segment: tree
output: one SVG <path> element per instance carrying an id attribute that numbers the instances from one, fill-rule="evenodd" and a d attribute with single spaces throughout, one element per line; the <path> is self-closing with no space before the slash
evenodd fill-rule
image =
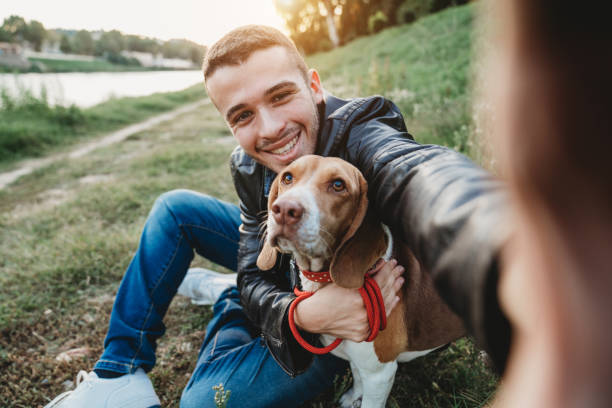
<path id="1" fill-rule="evenodd" d="M 368 22 L 371 15 L 375 14 L 379 6 L 380 0 L 345 0 L 340 17 L 340 37 L 342 42 L 345 43 L 350 41 L 357 37 L 369 34 Z"/>
<path id="2" fill-rule="evenodd" d="M 336 9 L 341 9 L 344 0 L 276 0 L 275 5 L 277 10 L 285 20 L 286 25 L 289 30 L 291 39 L 293 40 L 297 47 L 307 54 L 318 51 L 330 49 L 340 44 L 340 40 L 335 20 Z"/>
<path id="3" fill-rule="evenodd" d="M 162 53 L 165 58 L 176 58 L 190 60 L 196 64 L 201 64 L 205 51 L 205 47 L 191 41 L 184 39 L 173 39 L 165 42 L 161 48 Z"/>
<path id="4" fill-rule="evenodd" d="M 0 27 L 0 42 L 11 42 L 11 34 L 2 27 Z"/>
<path id="5" fill-rule="evenodd" d="M 75 54 L 88 55 L 93 55 L 94 51 L 94 41 L 92 37 L 90 32 L 85 30 L 79 30 L 74 36 L 72 42 Z"/>
<path id="6" fill-rule="evenodd" d="M 334 46 L 334 47 L 338 47 L 340 43 L 336 26 L 334 19 L 335 12 L 336 6 L 332 2 L 332 0 L 323 0 L 319 2 L 319 6 L 323 5 L 325 11 L 325 15 L 328 32 L 330 40 Z"/>
<path id="7" fill-rule="evenodd" d="M 375 32 L 386 27 L 411 21 L 423 15 L 438 11 L 446 7 L 456 4 L 464 4 L 469 0 L 275 0 L 275 5 L 278 13 L 282 16 L 289 31 L 289 35 L 299 49 L 306 54 L 327 50 L 338 45 L 343 44 L 357 37 Z"/>
<path id="8" fill-rule="evenodd" d="M 204 56 L 206 52 L 206 48 L 202 46 L 200 46 L 196 44 L 196 45 L 191 47 L 189 59 L 195 64 L 199 66 L 200 65 L 202 64 Z"/>
<path id="9" fill-rule="evenodd" d="M 24 39 L 31 43 L 34 47 L 36 51 L 40 51 L 43 42 L 46 36 L 46 30 L 43 25 L 43 24 L 35 20 L 31 20 L 29 24 L 25 27 L 24 34 Z"/>
<path id="10" fill-rule="evenodd" d="M 122 33 L 116 30 L 111 30 L 113 31 L 104 32 L 101 36 L 99 40 L 95 44 L 95 54 L 107 56 L 112 55 L 118 55 L 121 51 L 125 49 L 125 39 L 122 34 Z"/>
<path id="11" fill-rule="evenodd" d="M 160 51 L 160 45 L 156 39 L 152 38 L 144 37 L 136 35 L 125 35 L 126 41 L 126 48 L 131 51 L 146 52 L 156 54 Z"/>
<path id="12" fill-rule="evenodd" d="M 72 53 L 73 51 L 72 43 L 71 43 L 70 39 L 66 34 L 62 34 L 61 36 L 60 45 L 60 50 L 64 53 Z"/>
<path id="13" fill-rule="evenodd" d="M 27 25 L 25 21 L 21 16 L 12 15 L 6 18 L 5 18 L 1 29 L 10 42 L 20 42 L 24 40 L 25 34 L 27 29 Z"/>

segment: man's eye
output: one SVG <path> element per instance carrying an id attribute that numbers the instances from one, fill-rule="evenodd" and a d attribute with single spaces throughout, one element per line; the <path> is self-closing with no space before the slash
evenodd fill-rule
<path id="1" fill-rule="evenodd" d="M 285 93 L 280 93 L 273 96 L 272 100 L 274 101 L 272 102 L 277 102 L 282 100 L 286 98 L 289 94 L 288 92 L 283 92 Z"/>
<path id="2" fill-rule="evenodd" d="M 291 173 L 288 172 L 282 175 L 281 182 L 282 180 L 283 184 L 287 184 L 287 185 L 292 183 L 293 181 L 293 177 Z"/>
<path id="3" fill-rule="evenodd" d="M 246 111 L 242 112 L 237 116 L 234 118 L 234 122 L 236 123 L 244 121 L 249 118 L 252 114 L 250 111 Z"/>
<path id="4" fill-rule="evenodd" d="M 345 190 L 345 185 L 344 181 L 340 179 L 335 179 L 337 180 L 332 181 L 331 185 L 334 191 L 340 192 L 341 191 Z"/>

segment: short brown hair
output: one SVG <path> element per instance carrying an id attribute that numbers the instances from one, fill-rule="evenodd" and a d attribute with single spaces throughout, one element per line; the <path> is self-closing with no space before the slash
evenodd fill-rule
<path id="1" fill-rule="evenodd" d="M 275 46 L 281 46 L 285 48 L 306 81 L 308 69 L 306 64 L 293 42 L 286 36 L 278 30 L 271 27 L 259 25 L 247 25 L 232 30 L 211 46 L 204 57 L 203 66 L 204 77 L 205 81 L 220 67 L 228 65 L 239 65 L 248 59 L 253 52 Z"/>

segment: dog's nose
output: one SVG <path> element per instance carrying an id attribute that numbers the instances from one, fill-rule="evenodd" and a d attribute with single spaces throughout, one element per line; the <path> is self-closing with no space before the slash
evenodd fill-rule
<path id="1" fill-rule="evenodd" d="M 277 224 L 282 225 L 292 225 L 298 222 L 302 218 L 304 211 L 303 205 L 293 200 L 285 199 L 277 200 L 273 203 L 272 210 L 272 214 Z"/>

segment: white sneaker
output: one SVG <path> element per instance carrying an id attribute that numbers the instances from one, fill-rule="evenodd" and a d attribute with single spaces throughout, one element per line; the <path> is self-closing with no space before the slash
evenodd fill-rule
<path id="1" fill-rule="evenodd" d="M 95 372 L 80 371 L 77 376 L 75 389 L 59 395 L 43 408 L 146 408 L 161 407 L 160 402 L 154 390 L 151 381 L 141 367 L 133 374 L 126 374 L 120 377 L 109 379 L 100 379 Z"/>
<path id="2" fill-rule="evenodd" d="M 178 289 L 178 294 L 189 297 L 193 304 L 202 305 L 210 305 L 214 304 L 224 290 L 231 286 L 237 286 L 237 273 L 228 274 L 216 272 L 202 268 L 190 268 Z"/>

